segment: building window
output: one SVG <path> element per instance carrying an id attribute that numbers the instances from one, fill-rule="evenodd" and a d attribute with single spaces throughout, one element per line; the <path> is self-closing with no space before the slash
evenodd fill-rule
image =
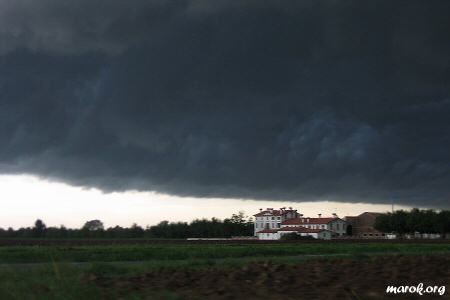
<path id="1" fill-rule="evenodd" d="M 279 224 L 278 222 L 277 227 L 280 228 L 280 223 Z"/>

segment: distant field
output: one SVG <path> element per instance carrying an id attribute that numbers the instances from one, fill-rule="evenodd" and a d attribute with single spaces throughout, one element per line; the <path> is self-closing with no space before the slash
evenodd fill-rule
<path id="1" fill-rule="evenodd" d="M 0 247 L 0 263 L 4 264 L 17 263 L 60 262 L 106 262 L 129 261 L 148 261 L 161 260 L 165 261 L 195 259 L 215 259 L 261 257 L 273 257 L 315 255 L 349 255 L 347 256 L 408 254 L 412 255 L 433 254 L 446 255 L 450 254 L 450 243 L 325 243 L 282 244 L 206 244 L 178 245 L 174 244 L 148 245 L 109 245 L 79 246 L 22 246 Z"/>

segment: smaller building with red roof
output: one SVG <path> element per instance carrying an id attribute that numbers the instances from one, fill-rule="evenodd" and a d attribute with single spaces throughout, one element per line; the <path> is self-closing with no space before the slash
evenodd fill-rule
<path id="1" fill-rule="evenodd" d="M 330 231 L 325 229 L 310 229 L 303 227 L 300 226 L 296 227 L 286 227 L 278 229 L 265 229 L 257 232 L 258 239 L 265 240 L 279 240 L 283 235 L 288 234 L 295 233 L 301 236 L 311 236 L 317 239 L 330 239 L 334 234 Z"/>

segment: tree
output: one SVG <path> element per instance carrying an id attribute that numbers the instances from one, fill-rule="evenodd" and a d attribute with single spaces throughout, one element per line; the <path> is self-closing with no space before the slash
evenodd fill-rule
<path id="1" fill-rule="evenodd" d="M 32 236 L 35 237 L 43 237 L 46 229 L 46 225 L 45 224 L 42 220 L 38 219 L 35 222 L 34 226 L 32 229 Z"/>
<path id="2" fill-rule="evenodd" d="M 418 232 L 423 233 L 439 233 L 443 234 L 450 232 L 450 210 L 442 210 L 439 214 L 433 210 L 422 210 L 415 208 L 410 211 L 399 210 L 394 213 L 387 213 L 382 215 L 377 218 L 374 225 L 375 229 L 384 232 L 395 232 L 401 234 Z"/>
<path id="3" fill-rule="evenodd" d="M 399 211 L 395 211 L 392 217 L 392 222 L 391 222 L 393 230 L 401 235 L 411 231 L 408 230 L 407 224 L 408 216 L 408 212 L 407 212 L 403 210 L 397 210 Z"/>
<path id="4" fill-rule="evenodd" d="M 450 233 L 450 211 L 448 210 L 442 210 L 437 216 L 437 220 L 436 231 L 442 234 L 442 236 L 443 238 L 446 233 Z"/>
<path id="5" fill-rule="evenodd" d="M 133 223 L 130 229 L 130 237 L 134 238 L 138 238 L 143 236 L 144 232 L 143 228 L 139 226 L 135 223 Z"/>
<path id="6" fill-rule="evenodd" d="M 237 215 L 235 214 L 234 213 L 230 219 L 230 222 L 234 224 L 239 224 L 239 225 L 247 223 L 246 222 L 246 220 L 247 216 L 246 216 L 244 211 L 239 211 Z"/>
<path id="7" fill-rule="evenodd" d="M 102 222 L 101 221 L 96 219 L 97 220 L 91 220 L 86 222 L 82 228 L 82 230 L 91 231 L 93 231 L 104 230 L 104 226 Z"/>

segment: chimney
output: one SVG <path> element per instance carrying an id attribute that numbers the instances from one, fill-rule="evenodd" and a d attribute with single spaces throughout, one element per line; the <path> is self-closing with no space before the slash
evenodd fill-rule
<path id="1" fill-rule="evenodd" d="M 321 214 L 318 214 L 318 217 L 321 218 Z"/>
<path id="2" fill-rule="evenodd" d="M 337 214 L 335 213 L 332 214 L 334 218 L 338 218 Z"/>
<path id="3" fill-rule="evenodd" d="M 262 208 L 258 209 L 260 210 L 261 213 L 263 209 Z"/>

